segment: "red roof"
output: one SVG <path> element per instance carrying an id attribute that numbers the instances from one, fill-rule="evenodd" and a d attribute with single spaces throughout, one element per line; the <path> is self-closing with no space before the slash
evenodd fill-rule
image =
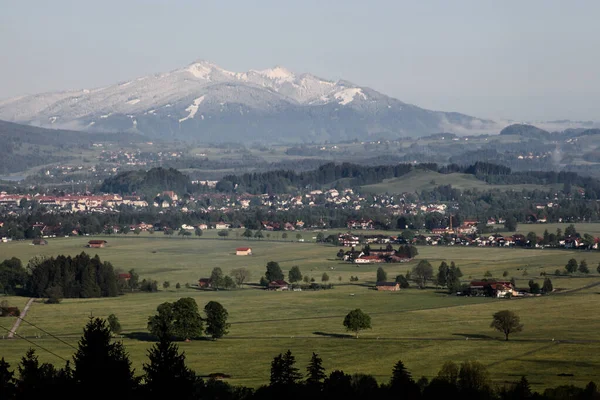
<path id="1" fill-rule="evenodd" d="M 282 280 L 274 280 L 269 283 L 269 286 L 285 286 L 289 285 L 286 281 Z"/>
<path id="2" fill-rule="evenodd" d="M 247 251 L 252 249 L 248 247 L 238 247 L 240 248 L 236 248 L 236 251 Z"/>
<path id="3" fill-rule="evenodd" d="M 103 244 L 108 242 L 104 240 L 103 240 L 91 240 L 87 243 L 90 244 Z"/>

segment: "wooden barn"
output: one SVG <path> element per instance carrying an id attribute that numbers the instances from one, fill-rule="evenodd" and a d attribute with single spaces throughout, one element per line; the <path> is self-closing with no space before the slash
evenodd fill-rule
<path id="1" fill-rule="evenodd" d="M 90 240 L 87 245 L 87 247 L 92 248 L 103 248 L 106 246 L 107 242 L 106 240 Z"/>

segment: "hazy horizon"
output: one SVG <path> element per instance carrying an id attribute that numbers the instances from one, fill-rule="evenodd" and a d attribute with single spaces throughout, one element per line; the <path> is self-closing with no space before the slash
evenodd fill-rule
<path id="1" fill-rule="evenodd" d="M 283 66 L 296 73 L 310 73 L 329 80 L 345 79 L 361 86 L 367 86 L 399 100 L 433 110 L 455 111 L 483 118 L 523 121 L 556 120 L 599 120 L 600 85 L 595 66 L 599 60 L 600 34 L 594 18 L 600 11 L 600 4 L 592 1 L 504 1 L 419 2 L 373 1 L 318 2 L 313 0 L 284 5 L 274 1 L 213 3 L 142 1 L 88 3 L 69 1 L 15 3 L 8 0 L 0 0 L 0 49 L 4 59 L 0 66 L 0 99 L 43 92 L 100 87 L 142 76 L 180 68 L 198 59 L 208 60 L 226 69 L 237 72 Z"/>

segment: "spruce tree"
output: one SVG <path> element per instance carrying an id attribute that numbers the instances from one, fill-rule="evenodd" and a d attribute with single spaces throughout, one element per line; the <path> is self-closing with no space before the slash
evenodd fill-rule
<path id="1" fill-rule="evenodd" d="M 134 377 L 134 372 L 131 367 L 131 362 L 121 342 L 111 343 L 111 332 L 104 319 L 91 317 L 84 329 L 83 335 L 79 342 L 78 349 L 74 356 L 74 367 L 73 377 L 80 390 L 80 394 L 84 395 L 92 387 L 97 398 L 110 398 L 116 393 L 123 397 L 129 396 L 136 387 L 137 381 Z"/>
<path id="2" fill-rule="evenodd" d="M 53 394 L 54 383 L 54 379 L 56 375 L 56 371 L 53 365 L 46 363 L 40 364 L 38 358 L 33 349 L 29 349 L 23 357 L 18 367 L 19 373 L 19 379 L 16 385 L 17 399 L 44 398 Z"/>
<path id="3" fill-rule="evenodd" d="M 324 374 L 325 369 L 322 365 L 322 360 L 317 354 L 313 352 L 310 362 L 307 368 L 307 376 L 306 383 L 312 385 L 321 384 L 326 377 L 325 372 Z"/>
<path id="4" fill-rule="evenodd" d="M 295 366 L 295 358 L 289 349 L 286 353 L 277 355 L 272 362 L 271 367 L 270 386 L 280 386 L 293 385 L 299 382 L 302 377 L 299 371 Z"/>
<path id="5" fill-rule="evenodd" d="M 0 399 L 10 399 L 14 397 L 15 391 L 16 386 L 15 385 L 14 372 L 10 370 L 10 365 L 3 357 L 0 361 Z"/>
<path id="6" fill-rule="evenodd" d="M 144 373 L 145 388 L 146 393 L 150 395 L 150 398 L 167 398 L 186 399 L 191 398 L 196 380 L 195 373 L 185 365 L 185 353 L 179 353 L 178 346 L 171 341 L 169 335 L 161 335 L 158 343 L 154 344 L 148 351 L 148 355 L 149 363 L 144 363 L 143 367 Z M 162 331 L 168 331 L 168 327 L 163 327 Z"/>

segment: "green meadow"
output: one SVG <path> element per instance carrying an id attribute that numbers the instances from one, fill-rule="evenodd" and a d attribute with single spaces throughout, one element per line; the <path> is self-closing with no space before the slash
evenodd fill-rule
<path id="1" fill-rule="evenodd" d="M 47 246 L 34 246 L 26 242 L 0 243 L 0 259 L 16 256 L 25 262 L 35 255 L 77 254 L 84 251 L 110 262 L 116 269 L 124 271 L 134 268 L 142 278 L 158 280 L 161 290 L 157 293 L 130 293 L 114 298 L 92 299 L 65 299 L 55 306 L 35 300 L 17 333 L 24 338 L 0 341 L 0 353 L 14 368 L 28 348 L 36 346 L 41 360 L 61 365 L 72 356 L 83 327 L 91 315 L 105 317 L 112 313 L 117 315 L 123 328 L 122 338 L 137 372 L 141 373 L 147 350 L 152 344 L 147 335 L 146 322 L 160 303 L 193 296 L 201 309 L 209 301 L 219 301 L 228 311 L 231 324 L 228 336 L 218 341 L 198 340 L 179 344 L 187 356 L 188 365 L 202 376 L 218 371 L 231 375 L 230 383 L 256 386 L 268 382 L 270 363 L 274 356 L 289 349 L 295 354 L 300 368 L 306 365 L 313 351 L 321 355 L 328 370 L 341 369 L 348 373 L 370 373 L 382 382 L 388 380 L 395 361 L 402 359 L 414 376 L 434 377 L 444 361 L 477 360 L 486 364 L 498 385 L 527 375 L 535 390 L 568 382 L 582 386 L 591 380 L 600 381 L 600 312 L 600 285 L 600 275 L 596 273 L 600 252 L 444 246 L 420 246 L 416 261 L 404 264 L 382 264 L 390 280 L 412 268 L 421 259 L 428 259 L 436 270 L 442 260 L 455 262 L 462 269 L 464 281 L 481 278 L 488 271 L 496 278 L 515 278 L 518 286 L 526 287 L 530 278 L 542 283 L 544 271 L 550 276 L 558 293 L 548 296 L 508 300 L 448 295 L 433 287 L 423 290 L 411 288 L 397 292 L 379 292 L 372 290 L 378 265 L 357 266 L 336 260 L 337 247 L 297 241 L 293 232 L 287 242 L 272 234 L 271 240 L 244 240 L 232 233 L 228 239 L 219 239 L 210 231 L 199 238 L 167 237 L 161 234 L 148 235 L 106 236 L 107 248 L 90 250 L 84 246 L 90 238 L 49 238 Z M 325 271 L 334 285 L 332 290 L 276 292 L 260 290 L 254 285 L 264 273 L 267 261 L 279 261 L 285 275 L 294 264 L 318 282 Z M 213 291 L 184 286 L 207 276 L 218 265 L 227 275 L 233 268 L 246 267 L 251 271 L 250 284 L 240 289 Z M 493 312 L 507 308 L 518 313 L 526 327 L 506 343 L 500 334 L 489 327 Z M 359 307 L 372 317 L 372 329 L 362 332 L 356 340 L 345 331 L 342 323 L 345 313 Z M 593 273 L 586 275 L 554 276 L 554 270 L 563 269 L 569 258 L 586 259 Z M 235 256 L 235 247 L 252 246 L 254 256 Z M 27 298 L 13 296 L 1 298 L 22 309 Z M 10 328 L 16 318 L 3 318 L 0 323 L 3 328 Z M 302 236 L 309 240 L 315 234 L 303 231 Z M 162 281 L 170 281 L 170 289 L 162 289 Z M 350 276 L 359 276 L 359 282 L 349 283 Z"/>

